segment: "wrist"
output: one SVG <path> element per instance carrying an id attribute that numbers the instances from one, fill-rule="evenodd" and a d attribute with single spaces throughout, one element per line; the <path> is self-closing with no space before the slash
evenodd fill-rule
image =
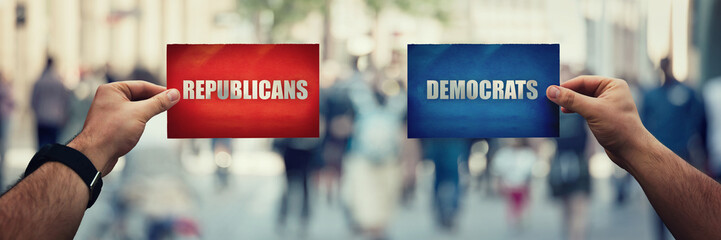
<path id="1" fill-rule="evenodd" d="M 618 157 L 622 158 L 624 163 L 622 167 L 635 176 L 638 171 L 635 170 L 647 168 L 653 162 L 648 162 L 654 159 L 649 157 L 652 154 L 658 151 L 658 145 L 663 146 L 653 135 L 644 128 L 643 128 L 641 132 L 633 137 L 623 151 L 616 153 Z"/>
<path id="2" fill-rule="evenodd" d="M 81 131 L 81 133 L 68 143 L 66 146 L 74 149 L 80 152 L 88 158 L 93 164 L 97 171 L 101 172 L 102 177 L 107 174 L 104 170 L 105 170 L 105 166 L 107 162 L 107 158 L 101 153 L 99 148 L 91 146 L 90 142 L 85 139 Z"/>

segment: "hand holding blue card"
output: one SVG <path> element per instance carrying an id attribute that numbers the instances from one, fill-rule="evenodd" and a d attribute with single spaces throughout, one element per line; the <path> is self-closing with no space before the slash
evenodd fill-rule
<path id="1" fill-rule="evenodd" d="M 410 44 L 408 48 L 408 138 L 485 138 L 508 137 L 559 137 L 559 107 L 545 97 L 546 87 L 559 84 L 559 44 Z"/>

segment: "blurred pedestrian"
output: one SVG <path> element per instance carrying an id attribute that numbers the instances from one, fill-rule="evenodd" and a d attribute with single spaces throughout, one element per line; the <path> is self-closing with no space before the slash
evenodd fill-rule
<path id="1" fill-rule="evenodd" d="M 14 98 L 13 100 L 11 85 L 9 81 L 3 77 L 2 73 L 0 73 L 0 192 L 4 192 L 4 184 L 3 180 L 4 176 L 4 164 L 5 156 L 7 148 L 7 137 L 10 121 L 10 117 L 12 112 L 14 108 Z"/>
<path id="2" fill-rule="evenodd" d="M 312 169 L 312 161 L 317 157 L 318 149 L 320 145 L 320 139 L 316 138 L 289 138 L 287 139 L 279 139 L 274 142 L 274 147 L 281 155 L 283 159 L 285 168 L 286 185 L 281 198 L 280 202 L 278 220 L 278 227 L 284 230 L 286 226 L 290 205 L 298 206 L 291 201 L 295 199 L 300 199 L 300 225 L 301 234 L 305 234 L 310 217 L 309 182 Z"/>
<path id="3" fill-rule="evenodd" d="M 670 59 L 663 59 L 660 64 L 663 78 L 662 85 L 646 93 L 643 100 L 644 106 L 640 112 L 641 120 L 650 133 L 662 143 L 680 157 L 698 169 L 703 169 L 706 163 L 706 151 L 705 147 L 706 137 L 706 122 L 705 109 L 701 96 L 688 86 L 676 80 L 672 73 Z M 662 240 L 667 238 L 666 227 L 659 217 L 655 213 L 657 238 Z"/>
<path id="4" fill-rule="evenodd" d="M 203 228 L 194 224 L 198 219 L 196 214 L 199 210 L 200 194 L 213 192 L 208 189 L 198 189 L 194 184 L 194 178 L 185 170 L 181 161 L 181 152 L 179 148 L 179 141 L 174 139 L 167 139 L 167 113 L 161 113 L 146 122 L 144 132 L 132 151 L 125 155 L 124 166 L 117 179 L 118 185 L 107 185 L 102 188 L 112 195 L 110 202 L 115 217 L 113 223 L 116 236 L 122 239 L 193 239 L 195 238 L 181 238 L 185 234 L 178 225 L 182 222 L 188 222 L 201 232 Z M 114 84 L 126 83 L 131 81 L 121 81 Z M 210 161 L 214 159 L 203 159 Z"/>
<path id="5" fill-rule="evenodd" d="M 423 141 L 423 148 L 427 159 L 433 160 L 435 168 L 435 173 L 433 191 L 433 203 L 437 222 L 443 229 L 450 230 L 455 226 L 455 222 L 460 206 L 460 200 L 462 192 L 459 176 L 459 163 L 467 161 L 470 147 L 467 139 L 428 139 Z"/>
<path id="6" fill-rule="evenodd" d="M 505 196 L 508 204 L 508 220 L 512 227 L 519 230 L 522 226 L 523 215 L 530 197 L 529 187 L 531 178 L 531 171 L 533 166 L 537 159 L 536 154 L 529 144 L 527 139 L 507 139 L 505 146 L 500 148 L 494 157 L 494 162 L 492 171 L 499 179 L 499 187 L 501 194 Z"/>
<path id="7" fill-rule="evenodd" d="M 35 115 L 36 123 L 38 149 L 47 144 L 57 143 L 60 129 L 65 125 L 68 118 L 69 110 L 70 93 L 63 83 L 56 71 L 52 58 L 48 58 L 46 66 L 40 78 L 34 85 L 32 95 L 31 104 Z"/>
<path id="8" fill-rule="evenodd" d="M 323 167 L 320 171 L 319 184 L 326 190 L 326 198 L 329 203 L 332 203 L 340 188 L 339 184 L 342 170 L 342 160 L 346 153 L 353 126 L 353 120 L 355 115 L 349 95 L 349 88 L 351 85 L 349 79 L 340 79 L 333 82 L 329 87 L 321 89 L 321 113 L 326 126 L 323 135 L 323 141 L 321 147 L 321 156 Z"/>
<path id="9" fill-rule="evenodd" d="M 344 160 L 342 186 L 343 198 L 352 227 L 362 234 L 375 239 L 385 239 L 386 230 L 401 195 L 402 175 L 400 160 L 401 139 L 405 138 L 403 120 L 405 116 L 406 104 L 406 94 L 402 91 L 390 93 L 383 91 L 382 87 L 386 81 L 395 81 L 377 77 L 365 76 L 357 71 L 352 80 L 353 84 L 349 93 L 353 106 L 356 118 L 353 122 L 353 129 L 348 152 Z"/>
<path id="10" fill-rule="evenodd" d="M 561 201 L 563 210 L 563 235 L 565 239 L 575 240 L 585 238 L 585 234 L 588 203 L 591 186 L 591 181 L 589 170 L 588 161 L 586 157 L 586 150 L 588 134 L 585 120 L 579 114 L 563 114 L 560 118 L 560 134 L 556 141 L 556 152 L 554 157 L 551 162 L 551 167 L 548 178 L 553 197 Z"/>

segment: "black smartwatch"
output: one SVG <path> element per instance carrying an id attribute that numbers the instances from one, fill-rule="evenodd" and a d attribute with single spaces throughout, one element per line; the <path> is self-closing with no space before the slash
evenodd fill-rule
<path id="1" fill-rule="evenodd" d="M 102 181 L 101 174 L 84 154 L 72 148 L 58 144 L 51 144 L 43 147 L 34 155 L 27 168 L 24 174 L 25 178 L 45 163 L 54 161 L 64 164 L 78 174 L 89 188 L 90 196 L 87 208 L 90 208 L 94 203 L 98 197 L 103 184 Z"/>

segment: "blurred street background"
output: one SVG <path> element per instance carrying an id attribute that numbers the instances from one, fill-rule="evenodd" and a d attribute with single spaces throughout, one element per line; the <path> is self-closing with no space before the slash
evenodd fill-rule
<path id="1" fill-rule="evenodd" d="M 631 86 L 644 124 L 658 139 L 685 160 L 716 179 L 721 179 L 721 0 L 252 0 L 0 0 L 0 184 L 3 192 L 15 183 L 40 145 L 56 142 L 65 143 L 81 130 L 97 85 L 136 78 L 165 86 L 165 45 L 175 43 L 321 43 L 321 139 L 166 139 L 166 114 L 151 119 L 137 147 L 121 159 L 113 172 L 105 178 L 101 196 L 82 221 L 76 239 L 671 239 L 637 183 L 609 160 L 578 114 L 562 114 L 560 139 L 406 139 L 406 45 L 412 43 L 561 43 L 561 82 L 585 73 L 626 79 Z"/>

